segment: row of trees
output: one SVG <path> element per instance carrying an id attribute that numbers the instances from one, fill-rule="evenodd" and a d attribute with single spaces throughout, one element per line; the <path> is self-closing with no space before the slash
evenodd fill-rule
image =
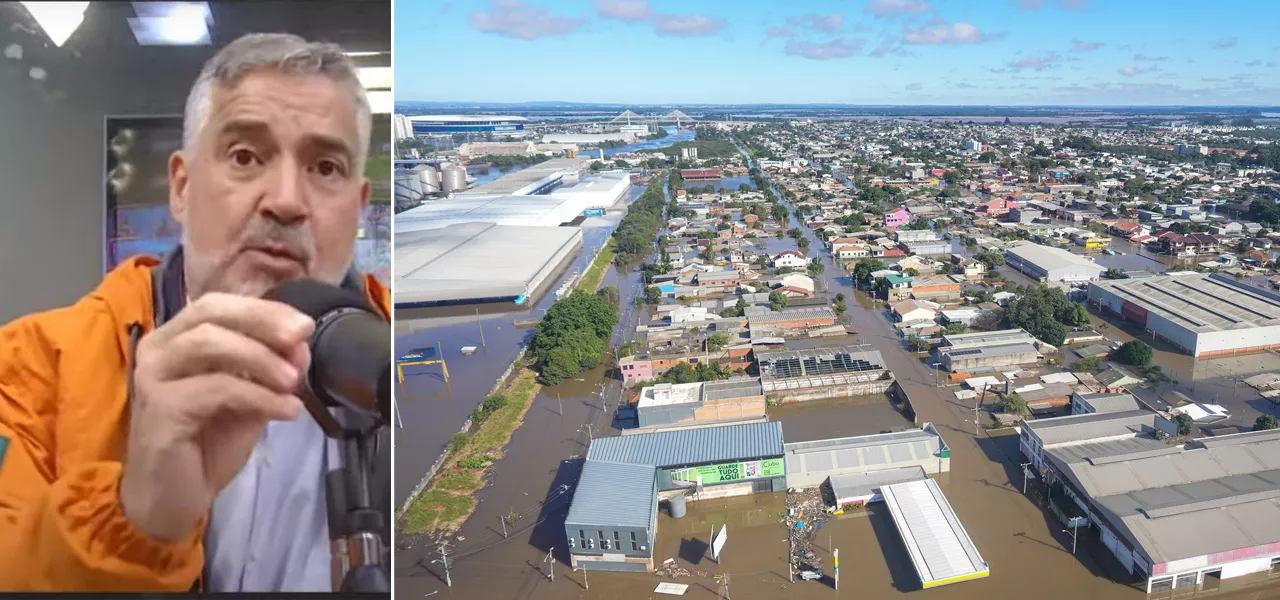
<path id="1" fill-rule="evenodd" d="M 654 177 L 641 195 L 630 207 L 626 215 L 612 234 L 616 242 L 619 259 L 626 260 L 646 253 L 661 224 L 666 202 L 662 189 L 664 177 Z"/>
<path id="2" fill-rule="evenodd" d="M 607 343 L 613 328 L 619 320 L 616 307 L 605 295 L 594 294 L 581 290 L 576 290 L 567 297 L 554 303 L 537 327 L 530 341 L 530 348 L 539 368 L 539 381 L 546 385 L 554 385 L 583 371 L 592 369 L 599 365 L 607 350 Z"/>

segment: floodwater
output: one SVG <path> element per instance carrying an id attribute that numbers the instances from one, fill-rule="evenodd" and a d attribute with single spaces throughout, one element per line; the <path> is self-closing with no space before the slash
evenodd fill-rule
<path id="1" fill-rule="evenodd" d="M 700 181 L 692 181 L 686 182 L 686 187 L 691 188 L 703 188 L 709 185 L 717 190 L 738 191 L 741 185 L 746 184 L 750 189 L 755 189 L 753 182 L 749 176 L 738 176 L 734 177 L 725 177 L 718 181 L 712 181 L 708 182 Z"/>
<path id="2" fill-rule="evenodd" d="M 589 437 L 617 433 L 608 423 L 618 383 L 602 367 L 553 388 L 544 388 L 492 474 L 492 483 L 478 493 L 478 510 L 445 545 L 452 587 L 447 586 L 439 544 L 414 536 L 398 536 L 395 558 L 396 590 L 407 597 L 522 599 L 595 598 L 617 600 L 652 598 L 660 577 L 648 574 L 569 571 L 562 524 Z M 1039 492 L 1023 495 L 1016 434 L 974 432 L 973 407 L 955 401 L 947 389 L 934 387 L 933 374 L 919 357 L 904 352 L 880 303 L 873 302 L 828 268 L 821 279 L 849 297 L 848 319 L 860 333 L 831 343 L 868 343 L 879 349 L 918 413 L 918 422 L 934 422 L 952 450 L 951 472 L 936 479 L 993 574 L 989 578 L 942 587 L 927 593 L 931 598 L 977 600 L 1012 598 L 1060 599 L 1136 599 L 1144 597 L 1091 530 L 1081 530 L 1074 555 L 1069 532 L 1042 506 Z M 674 580 L 690 585 L 686 597 L 715 598 L 723 586 L 715 575 L 729 574 L 728 595 L 739 600 L 789 598 L 889 598 L 920 594 L 918 580 L 890 518 L 879 507 L 833 519 L 816 536 L 819 555 L 833 547 L 843 549 L 842 590 L 834 590 L 829 577 L 817 582 L 787 581 L 787 534 L 779 524 L 785 507 L 783 494 L 760 494 L 752 496 L 690 503 L 682 520 L 659 514 L 654 560 L 674 559 L 680 565 L 707 573 Z M 776 416 L 798 437 L 856 434 L 856 424 L 840 427 L 841 422 L 878 418 L 859 411 L 883 407 L 835 400 L 780 407 Z M 1280 596 L 1280 588 L 1262 575 L 1226 580 L 1214 598 L 1256 598 Z M 727 524 L 729 539 L 718 565 L 707 557 L 710 528 Z M 634 270 L 619 266 L 605 283 L 619 282 L 625 302 L 639 288 Z M 504 536 L 500 516 L 512 515 Z M 622 326 L 617 341 L 631 333 Z"/>
<path id="3" fill-rule="evenodd" d="M 697 132 L 693 129 L 684 129 L 676 130 L 673 126 L 666 129 L 670 134 L 661 138 L 610 148 L 603 149 L 607 158 L 617 153 L 650 151 L 668 147 L 678 142 L 694 140 Z M 599 150 L 583 150 L 582 156 L 599 155 Z"/>
<path id="4" fill-rule="evenodd" d="M 438 345 L 450 375 L 446 383 L 441 365 L 404 366 L 405 378 L 397 387 L 396 404 L 403 427 L 397 430 L 395 438 L 396 453 L 394 495 L 397 509 L 403 504 L 447 446 L 449 438 L 459 430 L 522 349 L 533 329 L 517 327 L 515 320 L 539 318 L 555 301 L 554 292 L 563 280 L 576 272 L 584 272 L 594 257 L 593 251 L 603 246 L 622 217 L 619 212 L 583 221 L 584 249 L 562 273 L 543 286 L 543 295 L 522 306 L 511 303 L 497 303 L 424 309 L 398 309 L 396 313 L 394 349 L 397 357 L 413 349 Z M 630 199 L 635 200 L 644 189 L 640 186 L 632 186 Z M 475 355 L 463 356 L 462 347 L 476 347 Z"/>
<path id="5" fill-rule="evenodd" d="M 886 395 L 823 399 L 785 404 L 768 410 L 769 420 L 782 422 L 787 443 L 883 433 L 894 427 L 912 427 L 912 422 L 906 418 L 890 404 Z"/>

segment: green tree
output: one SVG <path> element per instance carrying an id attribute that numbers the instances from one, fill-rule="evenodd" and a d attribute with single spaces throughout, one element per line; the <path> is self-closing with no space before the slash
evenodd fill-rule
<path id="1" fill-rule="evenodd" d="M 1081 373 L 1096 372 L 1103 363 L 1101 357 L 1083 357 L 1074 363 L 1072 367 L 1072 371 Z"/>
<path id="2" fill-rule="evenodd" d="M 589 167 L 592 171 L 598 171 L 607 167 L 604 162 L 598 161 L 593 161 Z"/>
<path id="3" fill-rule="evenodd" d="M 920 274 L 919 270 L 914 268 L 908 268 L 903 271 L 904 275 L 911 277 L 918 277 Z"/>
<path id="4" fill-rule="evenodd" d="M 1194 419 L 1188 414 L 1180 412 L 1175 416 L 1174 420 L 1176 424 L 1177 434 L 1181 436 L 1189 435 L 1192 431 L 1194 427 Z"/>
<path id="5" fill-rule="evenodd" d="M 1128 277 L 1122 269 L 1114 268 L 1109 268 L 1101 275 L 1105 278 L 1110 279 L 1122 279 Z"/>
<path id="6" fill-rule="evenodd" d="M 1151 346 L 1140 340 L 1134 340 L 1124 343 L 1116 352 L 1115 359 L 1125 364 L 1144 367 L 1150 364 L 1153 357 L 1153 350 Z"/>
<path id="7" fill-rule="evenodd" d="M 975 255 L 973 259 L 983 263 L 989 268 L 993 268 L 1005 265 L 1006 263 L 1004 256 L 998 252 L 982 252 Z"/>
<path id="8" fill-rule="evenodd" d="M 717 332 L 710 335 L 706 340 L 707 350 L 710 352 L 718 352 L 730 342 L 729 337 L 724 332 Z"/>
<path id="9" fill-rule="evenodd" d="M 635 353 L 634 348 L 634 344 L 631 342 L 626 342 L 619 347 L 618 356 L 621 358 L 627 357 L 634 356 Z"/>
<path id="10" fill-rule="evenodd" d="M 450 437 L 449 448 L 450 452 L 455 454 L 463 450 L 468 445 L 470 438 L 466 432 L 459 432 Z"/>
<path id="11" fill-rule="evenodd" d="M 825 267 L 819 258 L 814 258 L 807 266 L 807 270 L 810 276 L 815 277 L 821 275 L 824 271 Z"/>
<path id="12" fill-rule="evenodd" d="M 578 360 L 570 349 L 562 347 L 557 347 L 550 352 L 546 361 L 541 364 L 541 371 L 538 378 L 543 385 L 555 385 L 578 374 L 580 370 Z"/>
<path id="13" fill-rule="evenodd" d="M 864 282 L 870 277 L 871 273 L 881 271 L 885 269 L 885 264 L 882 259 L 867 258 L 859 260 L 854 269 L 853 274 L 854 281 L 858 283 Z"/>
<path id="14" fill-rule="evenodd" d="M 845 300 L 845 295 L 842 293 L 837 293 L 835 296 L 835 300 L 838 302 L 844 302 Z"/>
<path id="15" fill-rule="evenodd" d="M 1077 302 L 1073 302 L 1059 315 L 1055 315 L 1060 321 L 1067 325 L 1075 327 L 1083 327 L 1091 325 L 1091 319 L 1085 306 L 1081 303 Z"/>
<path id="16" fill-rule="evenodd" d="M 948 323 L 943 327 L 943 331 L 948 335 L 952 335 L 963 334 L 968 330 L 968 326 L 960 322 Z"/>
<path id="17" fill-rule="evenodd" d="M 788 299 L 782 292 L 774 291 L 769 294 L 768 300 L 769 299 L 770 308 L 775 311 L 779 311 L 788 306 Z"/>
<path id="18" fill-rule="evenodd" d="M 645 289 L 644 296 L 646 304 L 656 305 L 661 302 L 662 294 L 661 290 L 656 286 L 650 286 Z"/>
<path id="19" fill-rule="evenodd" d="M 1011 393 L 1002 397 L 1001 402 L 1001 410 L 1006 413 L 1021 416 L 1027 416 L 1029 412 L 1025 399 L 1016 393 Z"/>
<path id="20" fill-rule="evenodd" d="M 1275 429 L 1280 426 L 1280 421 L 1274 415 L 1264 414 L 1257 418 L 1252 430 L 1257 431 Z"/>
<path id="21" fill-rule="evenodd" d="M 616 307 L 620 304 L 620 294 L 615 286 L 606 286 L 597 291 L 597 295 L 602 297 L 612 305 Z"/>
<path id="22" fill-rule="evenodd" d="M 912 334 L 907 337 L 906 342 L 906 347 L 909 352 L 921 352 L 928 351 L 932 344 L 927 340 L 919 337 L 919 336 Z"/>

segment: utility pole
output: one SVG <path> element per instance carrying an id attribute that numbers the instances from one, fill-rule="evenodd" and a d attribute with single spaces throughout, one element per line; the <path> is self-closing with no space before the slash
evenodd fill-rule
<path id="1" fill-rule="evenodd" d="M 554 580 L 554 561 L 553 557 L 554 547 L 551 547 L 548 552 L 545 562 L 549 563 L 549 580 L 553 582 Z"/>
<path id="2" fill-rule="evenodd" d="M 444 568 L 447 586 L 451 588 L 451 578 L 449 572 L 446 549 L 444 544 L 442 543 L 440 547 L 442 558 L 442 563 Z"/>
<path id="3" fill-rule="evenodd" d="M 839 570 L 838 555 L 839 557 L 838 549 L 833 550 L 834 585 L 835 589 L 838 590 L 839 582 Z"/>
<path id="4" fill-rule="evenodd" d="M 1022 468 L 1024 476 L 1024 483 L 1023 490 L 1024 496 L 1027 492 L 1028 480 L 1029 471 L 1028 468 L 1032 463 L 1029 462 L 1025 463 L 1020 463 Z"/>
<path id="5" fill-rule="evenodd" d="M 584 586 L 586 590 L 589 590 L 589 583 L 587 574 L 588 568 L 587 570 L 585 561 L 582 565 L 582 569 L 584 578 Z"/>
<path id="6" fill-rule="evenodd" d="M 1073 556 L 1076 552 L 1078 533 L 1078 526 L 1079 518 L 1073 518 L 1072 521 L 1072 529 L 1071 531 L 1073 540 L 1072 551 Z M 1064 529 L 1063 532 L 1065 533 L 1068 531 Z"/>
<path id="7" fill-rule="evenodd" d="M 502 530 L 504 538 L 504 539 L 508 537 L 508 535 L 505 526 L 505 516 L 500 515 L 500 519 L 502 526 Z"/>
<path id="8" fill-rule="evenodd" d="M 793 560 L 794 544 L 790 528 L 788 528 L 787 533 L 788 546 L 789 546 L 787 555 L 788 573 L 789 582 L 794 583 L 794 572 L 792 558 Z"/>
<path id="9" fill-rule="evenodd" d="M 563 416 L 563 408 L 562 401 L 560 393 L 557 393 L 557 399 L 559 408 L 559 412 L 560 416 Z"/>
<path id="10" fill-rule="evenodd" d="M 477 324 L 480 331 L 481 336 L 482 340 L 482 347 L 487 347 L 487 345 L 484 338 L 483 327 L 481 323 L 478 308 L 476 310 Z"/>

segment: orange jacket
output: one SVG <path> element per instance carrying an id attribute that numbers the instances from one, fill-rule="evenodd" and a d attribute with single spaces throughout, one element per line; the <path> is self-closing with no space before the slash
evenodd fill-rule
<path id="1" fill-rule="evenodd" d="M 128 397 L 126 386 L 130 354 L 129 325 L 137 322 L 146 332 L 154 328 L 151 258 L 133 258 L 110 272 L 97 289 L 71 306 L 20 318 L 0 329 L 0 438 L 8 438 L 8 448 L 0 457 L 0 590 L 189 591 L 199 580 L 204 566 L 203 523 L 188 539 L 175 543 L 160 543 L 134 527 L 124 516 L 118 490 L 127 441 Z M 389 293 L 372 276 L 363 277 L 369 302 L 389 316 Z"/>

